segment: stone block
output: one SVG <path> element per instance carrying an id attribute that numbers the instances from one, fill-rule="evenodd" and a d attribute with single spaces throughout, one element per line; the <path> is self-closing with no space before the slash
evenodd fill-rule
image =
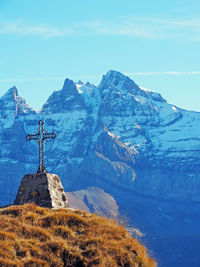
<path id="1" fill-rule="evenodd" d="M 20 185 L 16 198 L 14 202 L 15 205 L 22 205 L 26 203 L 34 203 L 39 206 L 43 207 L 54 208 L 68 208 L 69 206 L 65 192 L 60 179 L 57 174 L 43 173 L 41 174 L 26 174 L 23 178 Z"/>

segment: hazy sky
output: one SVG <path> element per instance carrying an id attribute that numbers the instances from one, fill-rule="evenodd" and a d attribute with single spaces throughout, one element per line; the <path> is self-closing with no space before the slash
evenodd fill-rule
<path id="1" fill-rule="evenodd" d="M 121 0 L 0 0 L 0 96 L 4 94 L 8 89 L 14 85 L 18 88 L 19 92 L 33 108 L 40 108 L 51 93 L 55 90 L 61 89 L 65 78 L 68 77 L 76 81 L 80 80 L 89 81 L 96 84 L 100 82 L 102 75 L 111 69 L 117 70 L 129 76 L 139 85 L 159 93 L 171 103 L 183 108 L 200 111 L 200 2 L 193 0 L 188 1 L 180 0 L 157 1 L 153 0 L 149 1 Z"/>

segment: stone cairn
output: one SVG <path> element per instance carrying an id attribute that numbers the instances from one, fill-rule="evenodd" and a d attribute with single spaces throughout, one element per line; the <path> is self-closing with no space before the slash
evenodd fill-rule
<path id="1" fill-rule="evenodd" d="M 34 203 L 39 206 L 43 207 L 54 208 L 65 208 L 69 207 L 68 201 L 59 177 L 55 174 L 46 173 L 42 173 L 40 174 L 28 174 L 24 176 L 21 182 L 16 198 L 14 202 L 15 205 L 22 205 L 26 203 Z"/>
<path id="2" fill-rule="evenodd" d="M 37 133 L 32 135 L 27 135 L 27 139 L 28 141 L 32 140 L 36 141 L 39 145 L 39 165 L 36 174 L 26 174 L 23 178 L 20 185 L 16 198 L 14 202 L 15 205 L 22 205 L 26 203 L 34 203 L 39 206 L 43 207 L 54 208 L 68 208 L 69 206 L 65 192 L 60 179 L 58 176 L 59 175 L 47 173 L 46 168 L 44 164 L 44 143 L 46 139 L 53 138 L 57 137 L 55 133 L 49 133 L 44 130 L 44 122 L 40 120 L 38 123 L 39 125 L 39 129 Z"/>

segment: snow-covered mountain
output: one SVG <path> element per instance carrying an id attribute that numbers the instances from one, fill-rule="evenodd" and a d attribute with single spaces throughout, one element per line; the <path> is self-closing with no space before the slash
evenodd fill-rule
<path id="1" fill-rule="evenodd" d="M 199 154 L 200 148 L 200 113 L 183 110 L 166 102 L 160 94 L 145 90 L 134 83 L 131 79 L 116 71 L 110 71 L 103 77 L 99 87 L 87 83 L 83 85 L 80 81 L 77 85 L 72 80 L 66 79 L 62 89 L 53 93 L 44 105 L 40 113 L 36 113 L 19 95 L 15 87 L 11 88 L 5 95 L 0 98 L 0 140 L 2 148 L 0 162 L 4 170 L 2 174 L 2 182 L 6 181 L 11 168 L 5 166 L 12 164 L 12 168 L 16 169 L 12 178 L 13 193 L 17 191 L 15 185 L 19 184 L 18 170 L 20 165 L 23 171 L 19 173 L 34 172 L 37 167 L 37 144 L 26 142 L 25 137 L 27 133 L 33 133 L 36 129 L 38 119 L 44 119 L 47 130 L 54 130 L 57 134 L 56 140 L 46 144 L 46 160 L 49 171 L 57 172 L 62 178 L 66 187 L 75 188 L 83 184 L 100 186 L 102 182 L 129 189 L 138 193 L 170 199 L 177 199 L 187 201 L 200 201 L 199 193 L 200 179 L 199 174 L 200 158 Z"/>
<path id="2" fill-rule="evenodd" d="M 28 143 L 25 136 L 36 131 L 38 119 L 44 119 L 46 131 L 53 131 L 57 132 L 57 138 L 46 143 L 45 160 L 48 171 L 59 174 L 61 178 L 66 191 L 75 190 L 83 190 L 88 187 L 100 187 L 107 193 L 111 194 L 119 201 L 119 207 L 125 207 L 125 203 L 120 202 L 124 195 L 129 195 L 129 205 L 132 195 L 137 204 L 136 197 L 141 200 L 153 198 L 165 201 L 181 201 L 189 203 L 198 203 L 200 199 L 199 189 L 200 185 L 200 113 L 184 110 L 168 103 L 160 94 L 141 88 L 129 78 L 116 71 L 109 71 L 103 78 L 98 87 L 89 83 L 84 84 L 80 81 L 76 83 L 67 78 L 61 90 L 53 92 L 39 113 L 35 111 L 19 96 L 16 87 L 12 88 L 0 98 L 0 165 L 1 171 L 0 182 L 1 186 L 0 193 L 0 201 L 1 205 L 9 203 L 14 199 L 20 181 L 25 173 L 32 173 L 36 171 L 38 163 L 38 146 L 33 142 Z M 159 211 L 162 218 L 166 218 L 163 212 Z M 129 210 L 134 218 L 134 211 Z"/>

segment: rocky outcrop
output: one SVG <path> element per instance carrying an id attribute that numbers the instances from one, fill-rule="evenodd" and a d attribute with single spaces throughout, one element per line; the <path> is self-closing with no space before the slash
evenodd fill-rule
<path id="1" fill-rule="evenodd" d="M 113 196 L 105 192 L 101 188 L 97 187 L 89 187 L 85 189 L 77 191 L 67 192 L 67 197 L 70 207 L 71 208 L 78 209 L 89 212 L 94 213 L 100 216 L 105 216 L 108 218 L 118 219 L 119 214 L 118 207 L 116 201 L 113 197 Z"/>
<path id="2" fill-rule="evenodd" d="M 34 203 L 38 205 L 38 206 L 52 208 L 65 208 L 69 207 L 68 201 L 59 177 L 55 174 L 45 173 L 41 174 L 28 174 L 24 176 L 22 180 L 19 188 L 18 193 L 14 202 L 15 205 L 22 205 L 26 203 Z"/>

